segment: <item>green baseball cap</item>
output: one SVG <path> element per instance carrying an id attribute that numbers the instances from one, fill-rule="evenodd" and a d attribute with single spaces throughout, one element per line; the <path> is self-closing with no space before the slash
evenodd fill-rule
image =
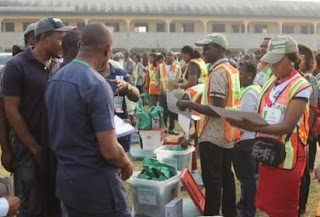
<path id="1" fill-rule="evenodd" d="M 25 35 L 32 31 L 35 31 L 35 29 L 37 25 L 37 23 L 32 23 L 28 25 L 24 32 L 24 36 Z"/>
<path id="2" fill-rule="evenodd" d="M 283 57 L 288 53 L 294 53 L 298 52 L 298 47 L 297 43 L 292 37 L 288 36 L 280 35 L 281 36 L 277 36 L 270 40 L 268 47 L 267 52 L 261 59 L 261 61 L 273 64 L 280 62 Z"/>
<path id="3" fill-rule="evenodd" d="M 228 45 L 227 39 L 221 34 L 217 33 L 213 33 L 208 35 L 203 40 L 195 42 L 195 45 L 198 46 L 204 46 L 213 43 L 218 45 L 224 48 L 225 49 L 227 49 Z"/>

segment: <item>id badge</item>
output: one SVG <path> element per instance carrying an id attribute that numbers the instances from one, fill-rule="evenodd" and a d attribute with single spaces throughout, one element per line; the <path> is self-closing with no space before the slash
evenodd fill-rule
<path id="1" fill-rule="evenodd" d="M 272 108 L 266 108 L 264 112 L 264 118 L 268 123 L 269 124 L 276 124 L 280 123 L 281 119 L 281 111 L 280 109 Z"/>
<path id="2" fill-rule="evenodd" d="M 262 70 L 258 75 L 257 82 L 258 84 L 263 85 L 264 85 L 266 77 L 266 75 Z"/>
<path id="3" fill-rule="evenodd" d="M 116 113 L 124 113 L 123 109 L 122 108 L 124 97 L 120 96 L 114 96 L 114 108 Z"/>

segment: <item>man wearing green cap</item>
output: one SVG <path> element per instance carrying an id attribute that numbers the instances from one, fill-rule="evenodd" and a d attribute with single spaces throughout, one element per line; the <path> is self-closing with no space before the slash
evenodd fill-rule
<path id="1" fill-rule="evenodd" d="M 196 46 L 203 46 L 203 55 L 206 62 L 211 64 L 209 69 L 210 73 L 202 95 L 201 104 L 194 103 L 190 101 L 179 100 L 177 106 L 182 110 L 191 109 L 202 114 L 198 124 L 199 144 L 199 149 L 201 161 L 202 176 L 206 190 L 206 194 L 205 215 L 219 215 L 220 206 L 222 197 L 222 208 L 223 216 L 228 217 L 235 217 L 237 213 L 235 205 L 236 200 L 235 195 L 235 182 L 233 173 L 231 169 L 232 149 L 238 132 L 233 128 L 211 109 L 209 105 L 231 109 L 236 109 L 240 107 L 240 89 L 239 74 L 238 70 L 231 65 L 225 55 L 228 44 L 226 38 L 220 34 L 209 34 L 204 40 L 196 42 Z"/>

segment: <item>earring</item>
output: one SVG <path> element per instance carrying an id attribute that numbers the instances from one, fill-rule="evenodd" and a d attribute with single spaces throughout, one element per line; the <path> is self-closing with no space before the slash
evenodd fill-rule
<path id="1" fill-rule="evenodd" d="M 251 79 L 251 77 L 248 78 Z"/>
<path id="2" fill-rule="evenodd" d="M 296 64 L 293 62 L 291 62 L 291 65 L 294 66 Z"/>

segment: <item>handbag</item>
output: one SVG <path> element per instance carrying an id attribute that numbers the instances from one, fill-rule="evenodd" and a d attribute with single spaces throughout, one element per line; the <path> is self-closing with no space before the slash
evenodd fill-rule
<path id="1" fill-rule="evenodd" d="M 275 138 L 265 137 L 259 137 L 257 138 L 256 138 L 254 143 L 253 146 L 252 155 L 251 153 L 252 158 L 265 165 L 276 167 L 280 164 L 285 160 L 286 154 L 284 144 L 283 144 L 276 139 Z M 288 140 L 290 137 L 290 135 L 288 135 Z"/>

